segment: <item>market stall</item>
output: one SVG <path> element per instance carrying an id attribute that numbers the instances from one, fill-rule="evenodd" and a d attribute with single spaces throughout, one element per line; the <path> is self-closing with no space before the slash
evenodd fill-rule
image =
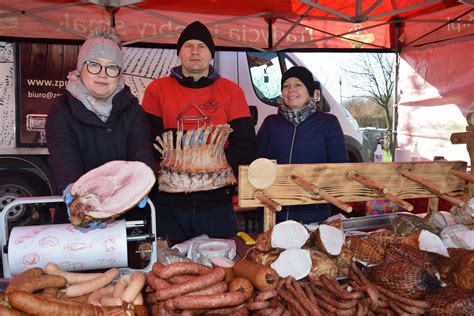
<path id="1" fill-rule="evenodd" d="M 456 161 L 401 163 L 359 163 L 278 165 L 269 159 L 257 159 L 248 166 L 239 166 L 239 206 L 244 207 L 264 206 L 264 232 L 258 236 L 253 247 L 242 257 L 236 255 L 236 241 L 199 236 L 172 247 L 158 247 L 153 204 L 149 200 L 153 230 L 143 240 L 151 240 L 149 263 L 144 269 L 128 269 L 125 249 L 128 239 L 137 240 L 140 236 L 126 236 L 127 223 L 116 219 L 142 202 L 156 181 L 154 172 L 143 162 L 111 161 L 84 174 L 70 187 L 71 200 L 67 202 L 70 224 L 8 228 L 5 219 L 8 212 L 1 214 L 3 271 L 14 276 L 7 284 L 0 308 L 6 313 L 22 313 L 44 315 L 61 315 L 68 309 L 74 315 L 98 315 L 109 313 L 116 315 L 160 315 L 217 313 L 222 314 L 307 314 L 336 313 L 365 315 L 371 313 L 403 314 L 470 313 L 474 312 L 474 230 L 474 203 L 465 185 L 474 182 L 472 175 L 466 173 L 468 163 Z M 222 149 L 230 131 L 227 125 L 206 128 L 207 134 L 217 136 L 194 143 L 184 142 L 184 160 L 179 136 L 175 147 L 171 132 L 165 132 L 159 148 L 163 154 L 162 171 L 158 179 L 161 188 L 181 192 L 192 192 L 204 187 L 213 188 L 217 180 L 221 187 L 235 182 Z M 398 213 L 376 226 L 366 219 L 326 221 L 310 228 L 291 220 L 275 224 L 275 214 L 285 205 L 331 203 L 348 213 L 353 210 L 347 202 L 388 199 L 410 212 L 414 207 L 403 199 L 420 197 L 432 199 L 429 213 L 422 216 Z M 183 160 L 193 162 L 196 154 L 204 155 L 212 151 L 211 168 L 200 169 L 197 164 L 188 163 L 191 168 L 178 167 Z M 453 135 L 453 142 L 466 143 L 471 155 L 472 115 L 468 115 L 467 132 Z M 437 198 L 453 204 L 452 212 L 444 214 L 437 211 Z M 32 203 L 62 201 L 61 196 L 50 200 L 36 200 Z M 6 206 L 6 210 L 21 203 L 21 198 Z M 196 130 L 189 130 L 182 136 L 195 135 Z"/>
<path id="2" fill-rule="evenodd" d="M 9 281 L 0 306 L 0 312 L 46 315 L 63 315 L 66 310 L 75 314 L 98 315 L 110 313 L 114 315 L 197 315 L 205 314 L 246 315 L 320 315 L 329 313 L 348 315 L 390 314 L 471 314 L 474 310 L 474 246 L 473 242 L 474 208 L 471 191 L 467 190 L 474 182 L 465 162 L 445 161 L 402 163 L 389 163 L 278 165 L 269 160 L 255 160 L 250 166 L 240 166 L 239 183 L 239 206 L 244 207 L 264 207 L 264 232 L 257 237 L 253 246 L 248 246 L 245 254 L 236 255 L 236 241 L 200 236 L 170 248 L 153 242 L 149 266 L 142 270 L 126 270 L 114 267 L 93 273 L 89 271 L 67 271 L 61 263 L 49 262 L 22 271 Z M 408 212 L 333 220 L 308 227 L 293 221 L 275 222 L 274 214 L 286 205 L 331 203 L 348 215 L 352 210 L 349 202 L 383 199 L 396 203 Z M 415 215 L 410 213 L 414 206 L 406 202 L 407 198 L 430 198 L 430 210 L 427 214 Z M 466 142 L 470 153 L 472 149 L 470 142 L 471 122 L 466 133 L 453 134 L 453 142 Z M 437 212 L 437 202 L 440 198 L 453 205 L 451 212 Z M 43 237 L 39 229 L 19 237 L 30 242 Z M 9 243 L 18 245 L 20 240 L 16 237 Z"/>

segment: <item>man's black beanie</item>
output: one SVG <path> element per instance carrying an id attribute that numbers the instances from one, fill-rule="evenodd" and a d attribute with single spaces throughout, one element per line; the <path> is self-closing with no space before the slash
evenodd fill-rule
<path id="1" fill-rule="evenodd" d="M 179 55 L 180 50 L 184 43 L 189 40 L 194 39 L 202 41 L 207 46 L 210 51 L 213 59 L 215 54 L 215 48 L 212 36 L 209 31 L 205 25 L 198 21 L 194 21 L 185 28 L 182 32 L 178 40 L 177 45 L 177 54 Z"/>
<path id="2" fill-rule="evenodd" d="M 313 97 L 314 92 L 316 88 L 315 82 L 312 74 L 307 68 L 300 66 L 294 66 L 286 71 L 282 76 L 281 83 L 281 88 L 283 88 L 283 84 L 288 78 L 295 77 L 302 81 L 302 82 L 305 86 L 307 89 L 310 96 Z"/>

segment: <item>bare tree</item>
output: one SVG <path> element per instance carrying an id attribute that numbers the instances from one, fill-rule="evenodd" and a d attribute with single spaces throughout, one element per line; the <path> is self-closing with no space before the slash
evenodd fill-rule
<path id="1" fill-rule="evenodd" d="M 366 98 L 382 108 L 384 111 L 388 129 L 391 130 L 392 126 L 392 104 L 391 99 L 393 94 L 395 79 L 395 70 L 394 66 L 395 60 L 395 55 L 387 53 L 363 53 L 358 55 L 357 59 L 352 59 L 350 64 L 345 63 L 341 66 L 342 72 L 347 74 L 347 79 L 350 85 L 357 95 L 352 97 Z"/>

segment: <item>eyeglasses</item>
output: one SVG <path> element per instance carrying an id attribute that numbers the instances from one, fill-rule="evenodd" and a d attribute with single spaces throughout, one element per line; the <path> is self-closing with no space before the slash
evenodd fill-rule
<path id="1" fill-rule="evenodd" d="M 100 63 L 90 60 L 84 62 L 85 65 L 88 72 L 95 75 L 100 73 L 104 67 L 106 75 L 112 78 L 115 78 L 119 76 L 121 72 L 121 68 L 116 65 L 112 65 L 102 66 Z"/>

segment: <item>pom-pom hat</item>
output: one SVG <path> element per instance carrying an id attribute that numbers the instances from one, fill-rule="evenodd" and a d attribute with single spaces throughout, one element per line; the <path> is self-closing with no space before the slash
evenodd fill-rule
<path id="1" fill-rule="evenodd" d="M 80 71 L 85 61 L 101 58 L 112 60 L 117 66 L 122 67 L 122 54 L 120 46 L 120 36 L 112 29 L 105 28 L 103 29 L 98 29 L 92 30 L 88 38 L 81 47 L 78 55 L 77 68 Z"/>

